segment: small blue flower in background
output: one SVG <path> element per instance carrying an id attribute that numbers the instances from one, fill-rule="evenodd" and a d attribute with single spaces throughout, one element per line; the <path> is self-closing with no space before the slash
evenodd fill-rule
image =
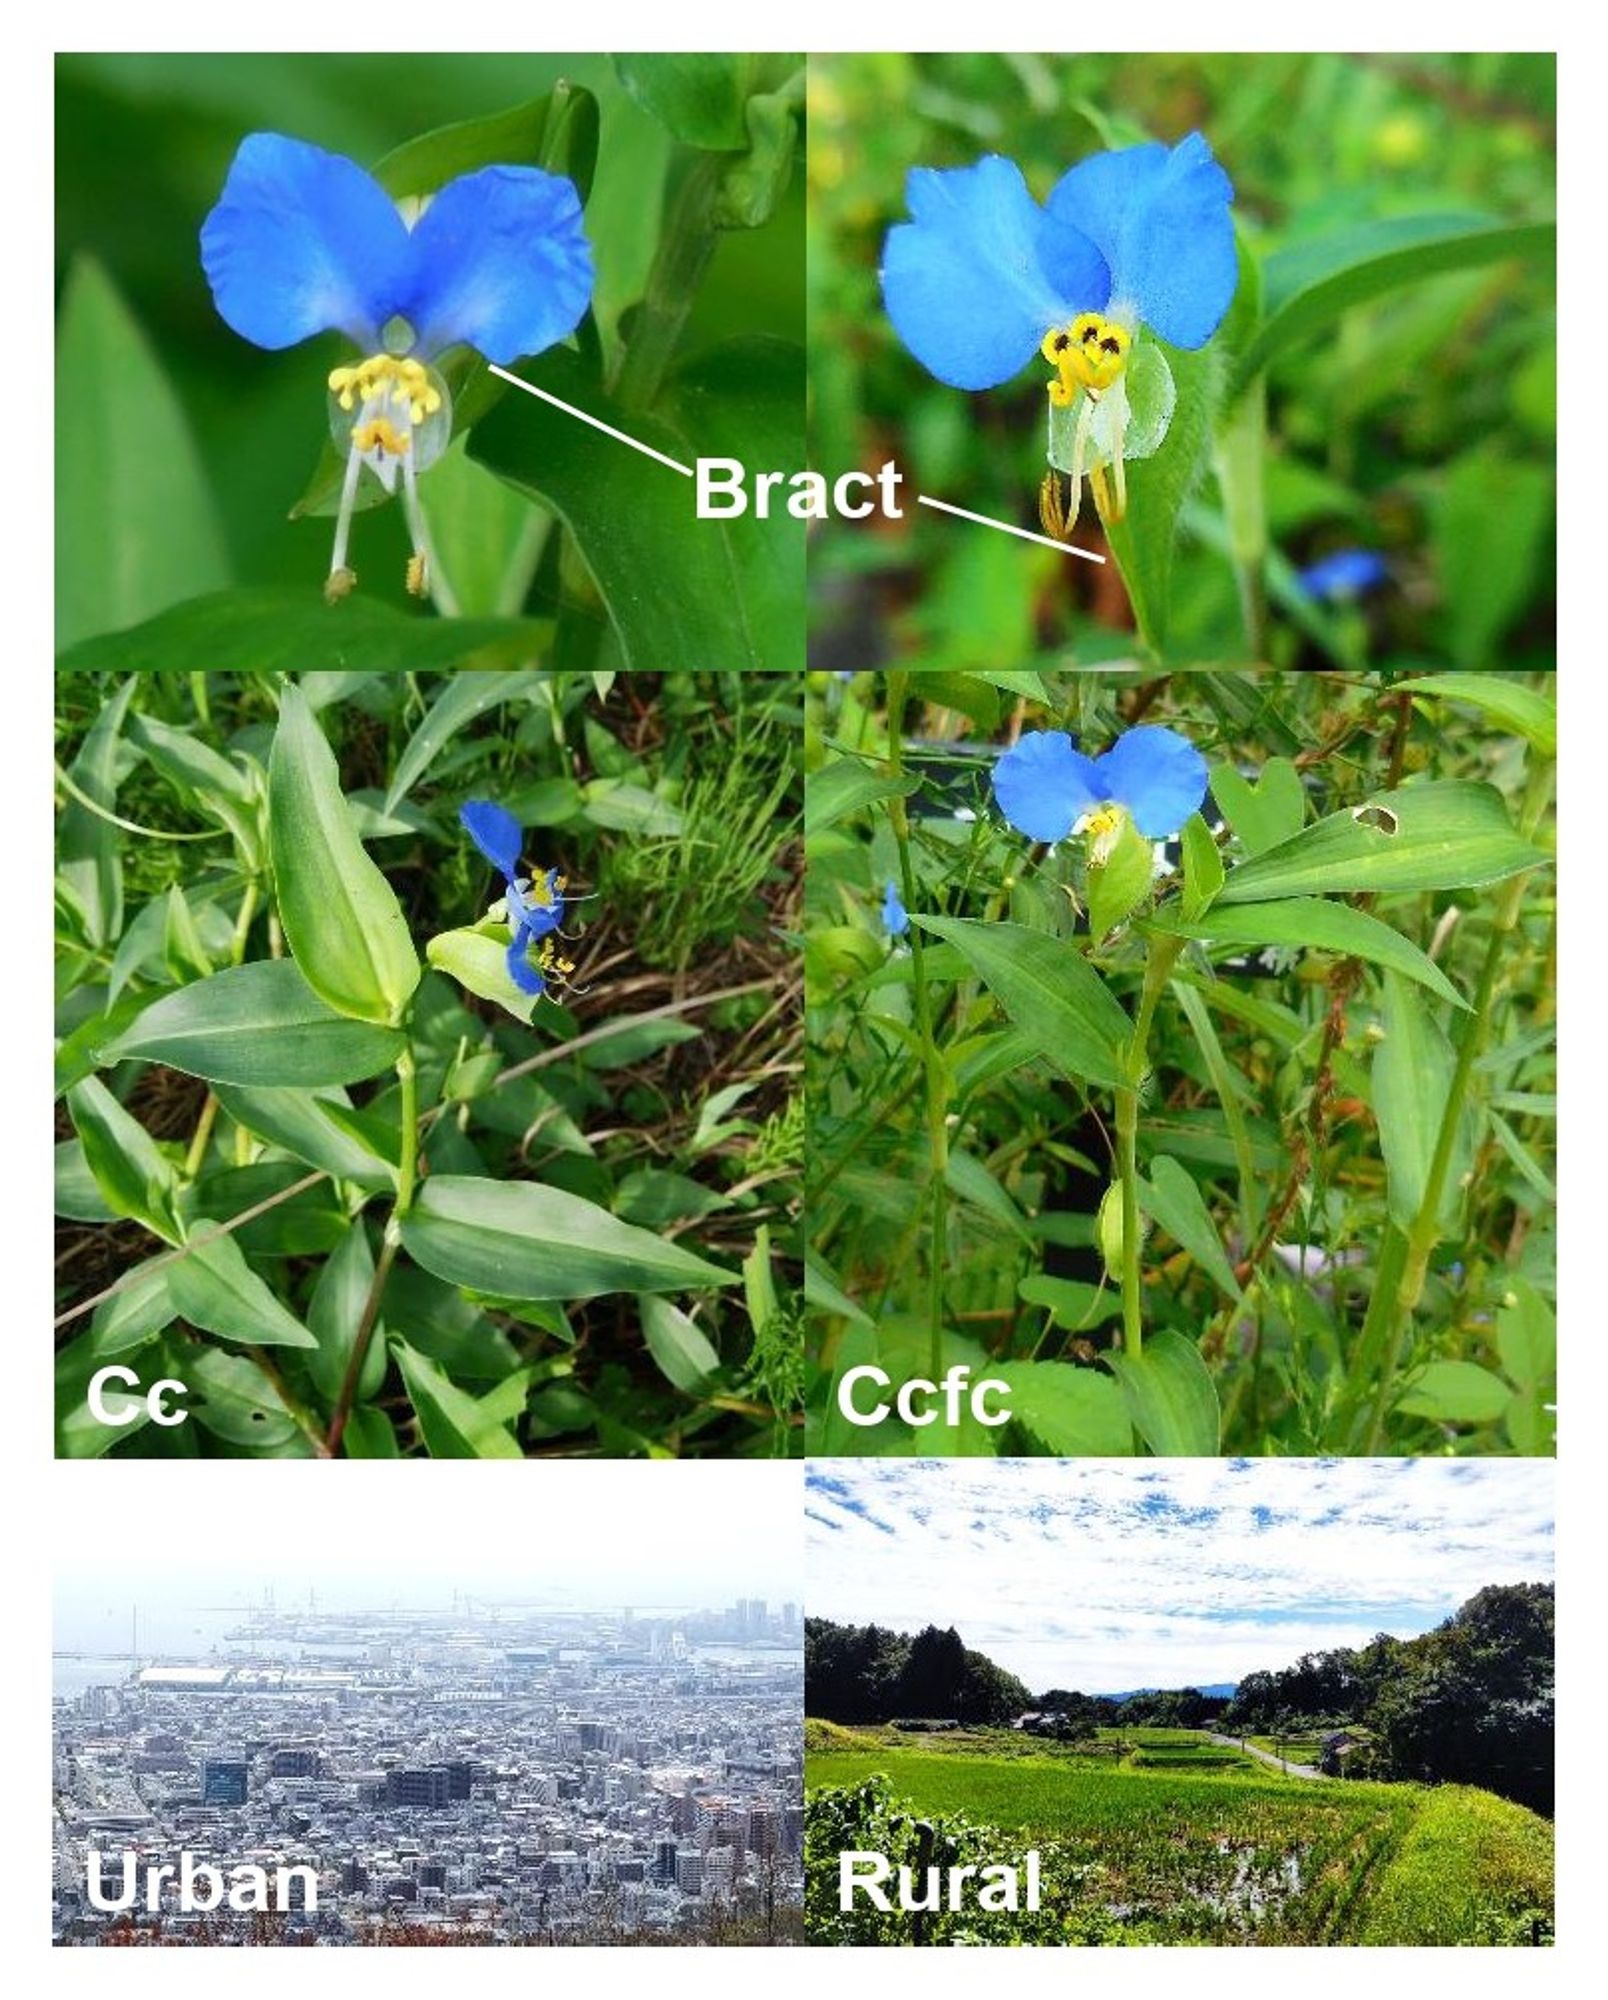
<path id="1" fill-rule="evenodd" d="M 378 181 L 350 160 L 280 134 L 255 133 L 241 142 L 220 197 L 201 230 L 201 259 L 219 314 L 236 333 L 263 349 L 281 350 L 325 331 L 339 330 L 357 347 L 360 359 L 329 374 L 332 431 L 347 460 L 326 595 L 334 602 L 356 584 L 346 561 L 349 526 L 365 466 L 390 495 L 400 485 L 414 550 L 408 571 L 408 588 L 420 596 L 427 590 L 428 542 L 415 481 L 451 441 L 450 398 L 434 362 L 447 348 L 463 345 L 502 365 L 552 346 L 576 328 L 590 301 L 594 270 L 577 190 L 570 180 L 527 166 L 492 166 L 454 179 L 432 196 L 411 226 Z"/>
<path id="2" fill-rule="evenodd" d="M 890 937 L 899 937 L 908 933 L 910 926 L 909 916 L 900 898 L 895 882 L 890 879 L 887 883 L 881 914 L 883 925 Z"/>
<path id="3" fill-rule="evenodd" d="M 1120 832 L 1125 815 L 1147 840 L 1165 839 L 1176 833 L 1205 800 L 1208 774 L 1205 760 L 1186 738 L 1164 727 L 1145 725 L 1126 731 L 1106 752 L 1092 758 L 1079 753 L 1067 732 L 1039 731 L 1026 734 L 997 760 L 993 775 L 994 797 L 1008 823 L 1034 840 L 1055 843 L 1075 830 L 1094 833 L 1091 861 L 1103 863 Z"/>
<path id="4" fill-rule="evenodd" d="M 1319 602 L 1338 603 L 1350 602 L 1385 584 L 1389 579 L 1389 570 L 1383 558 L 1375 551 L 1357 548 L 1336 551 L 1299 572 L 1295 581 L 1306 595 Z"/>
<path id="5" fill-rule="evenodd" d="M 1120 520 L 1126 508 L 1125 460 L 1155 452 L 1170 425 L 1175 392 L 1170 369 L 1155 343 L 1137 344 L 1144 328 L 1176 348 L 1198 350 L 1215 334 L 1234 296 L 1238 272 L 1229 179 L 1198 131 L 1171 149 L 1155 142 L 1094 155 L 1063 174 L 1041 209 L 1017 165 L 995 154 L 961 170 L 913 169 L 906 184 L 911 220 L 889 231 L 881 280 L 888 314 L 906 347 L 942 382 L 972 391 L 1005 383 L 1038 352 L 1057 370 L 1048 387 L 1051 409 L 1050 464 L 1070 476 L 1073 521 L 1085 470 L 1103 515 Z M 1072 521 L 1050 514 L 1047 481 L 1046 524 L 1064 536 Z M 1106 465 L 1113 470 L 1114 494 L 1104 486 Z"/>
<path id="6" fill-rule="evenodd" d="M 504 878 L 506 916 L 512 936 L 507 953 L 507 970 L 515 985 L 526 994 L 539 995 L 546 991 L 548 975 L 556 973 L 561 977 L 574 970 L 571 962 L 557 955 L 551 934 L 557 931 L 564 915 L 564 880 L 555 869 L 532 881 L 519 875 L 522 834 L 518 822 L 502 807 L 487 801 L 469 801 L 460 808 L 460 820 L 478 850 Z M 530 959 L 530 947 L 539 946 L 534 964 Z"/>

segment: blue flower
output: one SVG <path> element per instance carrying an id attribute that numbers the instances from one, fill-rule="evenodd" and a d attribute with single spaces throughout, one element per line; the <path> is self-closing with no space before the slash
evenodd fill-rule
<path id="1" fill-rule="evenodd" d="M 881 910 L 882 924 L 891 937 L 899 937 L 908 933 L 910 926 L 909 916 L 900 898 L 895 882 L 891 879 L 887 882 L 885 895 Z"/>
<path id="2" fill-rule="evenodd" d="M 1026 734 L 997 760 L 993 775 L 994 797 L 1008 823 L 1034 840 L 1055 843 L 1076 829 L 1096 835 L 1096 859 L 1102 859 L 1127 815 L 1142 836 L 1155 841 L 1174 835 L 1205 800 L 1208 770 L 1198 750 L 1182 736 L 1164 727 L 1145 725 L 1128 730 L 1107 750 L 1093 759 L 1080 753 L 1066 732 L 1040 731 Z"/>
<path id="3" fill-rule="evenodd" d="M 1355 548 L 1336 551 L 1299 572 L 1295 581 L 1306 595 L 1319 602 L 1350 602 L 1389 581 L 1389 570 L 1383 558 L 1376 551 Z"/>
<path id="4" fill-rule="evenodd" d="M 408 588 L 421 596 L 427 588 L 428 544 L 415 481 L 451 441 L 450 397 L 434 362 L 448 348 L 463 345 L 502 365 L 541 351 L 570 334 L 589 305 L 594 273 L 576 188 L 565 178 L 524 166 L 491 166 L 455 179 L 435 193 L 411 226 L 378 182 L 352 161 L 283 135 L 256 132 L 241 142 L 220 197 L 201 230 L 201 259 L 218 311 L 230 328 L 261 348 L 277 350 L 337 329 L 358 348 L 360 360 L 329 375 L 332 431 L 346 461 L 327 596 L 334 602 L 355 585 L 345 552 L 361 474 L 366 467 L 389 495 L 400 485 L 413 543 Z"/>
<path id="5" fill-rule="evenodd" d="M 1037 350 L 1057 371 L 1049 385 L 1052 464 L 1071 475 L 1074 515 L 1082 473 L 1088 470 L 1103 512 L 1117 520 L 1125 510 L 1125 459 L 1153 453 L 1167 432 L 1173 405 L 1172 376 L 1160 349 L 1136 346 L 1144 328 L 1176 348 L 1198 350 L 1217 332 L 1238 282 L 1231 183 L 1198 131 L 1170 150 L 1157 142 L 1094 155 L 1064 173 L 1042 208 L 1033 200 L 1019 167 L 996 154 L 955 170 L 913 169 L 906 184 L 911 220 L 889 231 L 881 280 L 888 314 L 909 350 L 940 380 L 967 391 L 993 388 L 1019 372 Z M 1130 435 L 1129 375 L 1145 406 Z M 1105 494 L 1103 468 L 1114 469 L 1115 496 Z"/>
<path id="6" fill-rule="evenodd" d="M 460 808 L 460 821 L 481 853 L 502 876 L 505 884 L 504 906 L 511 937 L 506 960 L 509 976 L 523 993 L 539 995 L 546 991 L 548 973 L 566 974 L 574 969 L 568 960 L 558 957 L 551 938 L 563 919 L 565 882 L 556 869 L 546 871 L 545 877 L 530 881 L 518 874 L 523 835 L 517 821 L 503 807 L 487 801 L 470 801 Z M 539 946 L 534 965 L 529 956 L 532 945 Z"/>

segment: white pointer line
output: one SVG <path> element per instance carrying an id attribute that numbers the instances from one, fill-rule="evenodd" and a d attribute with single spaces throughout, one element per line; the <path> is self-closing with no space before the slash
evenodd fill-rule
<path id="1" fill-rule="evenodd" d="M 696 477 L 693 468 L 611 426 L 585 411 L 564 401 L 496 364 L 488 364 L 491 372 L 510 384 L 546 401 L 574 417 L 689 478 Z"/>
<path id="2" fill-rule="evenodd" d="M 1107 559 L 1102 555 L 1068 543 L 1064 543 L 924 495 L 916 495 L 919 503 L 979 524 L 988 526 L 1029 541 L 1103 565 Z"/>

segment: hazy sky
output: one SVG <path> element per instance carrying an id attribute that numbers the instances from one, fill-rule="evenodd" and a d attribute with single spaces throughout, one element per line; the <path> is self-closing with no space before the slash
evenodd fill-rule
<path id="1" fill-rule="evenodd" d="M 281 1468 L 242 1464 L 130 1466 L 116 1496 L 81 1493 L 83 1518 L 63 1533 L 56 1589 L 57 1643 L 80 1644 L 111 1629 L 126 1637 L 129 1604 L 137 1600 L 155 1632 L 161 1612 L 259 1603 L 269 1583 L 281 1607 L 305 1605 L 311 1586 L 323 1608 L 448 1607 L 456 1589 L 484 1600 L 585 1607 L 716 1607 L 746 1596 L 802 1601 L 801 1467 L 786 1462 L 443 1463 Z"/>
<path id="2" fill-rule="evenodd" d="M 808 1475 L 806 1608 L 809 1614 L 912 1631 L 928 1623 L 957 1626 L 964 1640 L 1019 1675 L 1036 1694 L 1054 1685 L 1091 1692 L 1236 1680 L 1253 1669 L 1283 1667 L 1304 1651 L 1365 1642 L 1381 1630 L 1407 1637 L 1433 1627 L 1483 1584 L 1553 1578 L 1553 1471 L 1550 1462 L 1515 1460 L 1073 1462 L 886 1460 L 811 1465 Z"/>

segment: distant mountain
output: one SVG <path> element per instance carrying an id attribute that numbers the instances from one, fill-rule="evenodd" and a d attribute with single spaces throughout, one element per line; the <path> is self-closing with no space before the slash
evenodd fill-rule
<path id="1" fill-rule="evenodd" d="M 1237 1690 L 1237 1683 L 1205 1683 L 1188 1682 L 1180 1684 L 1208 1697 L 1232 1698 Z M 1149 1686 L 1114 1692 L 1100 1691 L 1098 1698 L 1114 1702 L 1121 1702 L 1139 1695 L 1148 1695 L 1171 1691 L 1158 1687 Z"/>

